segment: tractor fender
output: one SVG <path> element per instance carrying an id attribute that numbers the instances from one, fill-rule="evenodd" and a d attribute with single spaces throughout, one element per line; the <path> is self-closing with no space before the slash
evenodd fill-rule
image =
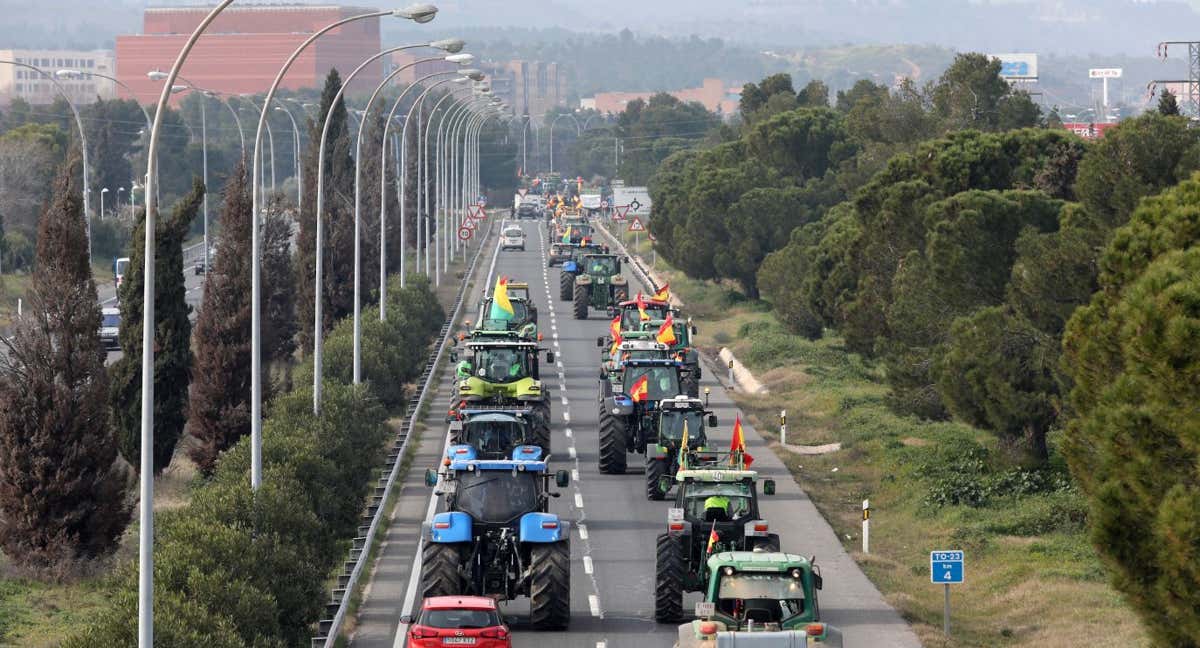
<path id="1" fill-rule="evenodd" d="M 690 536 L 692 533 L 692 526 L 691 522 L 685 519 L 684 510 L 681 508 L 669 508 L 667 517 L 668 525 L 668 534 L 674 536 Z"/>
<path id="2" fill-rule="evenodd" d="M 578 264 L 574 261 L 564 261 L 561 266 L 563 272 L 574 273 L 578 272 Z"/>
<path id="3" fill-rule="evenodd" d="M 653 450 L 648 453 L 647 458 L 657 460 L 666 460 L 668 456 L 666 447 L 660 445 L 656 445 Z"/>
<path id="4" fill-rule="evenodd" d="M 472 540 L 473 523 L 469 515 L 462 512 L 443 512 L 434 516 L 432 523 L 428 528 L 430 541 L 437 543 L 447 543 L 468 542 Z"/>
<path id="5" fill-rule="evenodd" d="M 626 394 L 615 394 L 610 398 L 606 398 L 605 406 L 612 415 L 622 417 L 631 416 L 634 412 L 634 403 Z"/>
<path id="6" fill-rule="evenodd" d="M 446 458 L 452 460 L 467 461 L 477 459 L 477 453 L 475 448 L 466 444 L 456 444 L 448 447 L 446 451 Z"/>
<path id="7" fill-rule="evenodd" d="M 543 449 L 535 445 L 521 445 L 513 449 L 512 458 L 515 461 L 540 461 L 542 458 Z"/>
<path id="8" fill-rule="evenodd" d="M 541 543 L 552 543 L 569 538 L 569 522 L 560 520 L 558 516 L 550 513 L 530 512 L 521 517 L 519 525 L 519 538 L 520 542 Z"/>
<path id="9" fill-rule="evenodd" d="M 592 282 L 592 276 L 585 274 L 581 274 L 575 277 L 575 281 L 576 285 L 590 285 Z"/>
<path id="10" fill-rule="evenodd" d="M 622 275 L 614 275 L 611 279 L 611 284 L 615 286 L 624 286 L 628 284 L 628 280 Z"/>

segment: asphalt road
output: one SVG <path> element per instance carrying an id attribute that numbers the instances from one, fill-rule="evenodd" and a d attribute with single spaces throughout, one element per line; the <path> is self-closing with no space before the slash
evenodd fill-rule
<path id="1" fill-rule="evenodd" d="M 192 310 L 190 318 L 194 324 L 203 295 L 203 287 L 205 275 L 195 275 L 194 263 L 184 263 L 184 275 L 186 292 L 185 300 Z M 97 284 L 98 299 L 102 308 L 112 307 L 117 305 L 115 281 L 108 281 Z M 122 356 L 120 351 L 109 351 L 106 356 L 106 365 L 110 365 Z"/>
<path id="2" fill-rule="evenodd" d="M 528 250 L 499 253 L 493 272 L 529 282 L 538 302 L 543 344 L 556 352 L 556 366 L 543 365 L 543 379 L 553 394 L 552 467 L 572 470 L 572 483 L 550 509 L 572 523 L 571 625 L 567 633 L 536 633 L 527 627 L 528 601 L 523 599 L 502 605 L 506 616 L 512 616 L 515 646 L 574 646 L 592 648 L 673 646 L 677 626 L 657 624 L 653 619 L 655 536 L 665 529 L 668 503 L 646 500 L 640 455 L 629 456 L 629 475 L 605 475 L 598 472 L 597 401 L 599 355 L 594 340 L 607 332 L 607 318 L 595 310 L 587 321 L 573 320 L 568 303 L 557 300 L 558 269 L 545 269 L 545 233 L 540 224 L 523 222 Z M 755 457 L 754 469 L 778 482 L 778 494 L 762 498 L 761 508 L 785 551 L 816 556 L 826 584 L 820 598 L 824 621 L 843 629 L 846 646 L 907 648 L 921 646 L 914 633 L 882 597 L 845 551 L 825 520 L 754 429 L 744 423 L 749 452 Z M 401 487 L 394 515 L 360 611 L 352 645 L 356 648 L 398 648 L 405 643 L 398 617 L 419 603 L 418 582 L 409 576 L 419 573 L 419 522 L 431 518 L 437 503 L 422 482 L 423 469 L 436 464 L 447 442 L 441 416 L 448 409 L 452 375 L 448 374 L 431 409 L 430 431 L 425 433 L 410 471 Z M 717 447 L 727 443 L 737 409 L 708 368 L 703 385 L 711 388 L 711 404 L 722 424 L 710 438 Z M 686 596 L 684 610 L 690 610 L 699 593 Z M 489 273 L 489 264 L 483 263 L 480 272 Z M 494 280 L 480 282 L 489 289 Z"/>

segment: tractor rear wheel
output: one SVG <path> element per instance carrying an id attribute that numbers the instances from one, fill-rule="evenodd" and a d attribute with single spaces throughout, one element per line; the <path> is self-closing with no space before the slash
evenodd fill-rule
<path id="1" fill-rule="evenodd" d="M 666 493 L 660 489 L 659 484 L 660 478 L 668 475 L 670 462 L 670 458 L 664 459 L 647 458 L 645 471 L 646 483 L 646 491 L 648 499 L 657 501 L 665 498 Z"/>
<path id="2" fill-rule="evenodd" d="M 657 536 L 656 555 L 656 571 L 655 620 L 661 623 L 678 623 L 682 617 L 683 582 L 685 574 L 685 567 L 681 539 L 665 533 Z"/>
<path id="3" fill-rule="evenodd" d="M 535 630 L 561 630 L 568 626 L 570 615 L 570 547 L 569 540 L 562 540 L 558 542 L 534 545 L 531 552 L 532 573 L 530 579 L 530 623 Z"/>
<path id="4" fill-rule="evenodd" d="M 569 301 L 573 298 L 573 293 L 575 274 L 567 271 L 562 271 L 560 274 L 560 300 Z"/>
<path id="5" fill-rule="evenodd" d="M 583 320 L 587 319 L 589 310 L 589 292 L 587 286 L 581 285 L 575 285 L 574 289 L 573 306 L 574 319 Z"/>
<path id="6" fill-rule="evenodd" d="M 551 451 L 551 429 L 548 421 L 539 417 L 535 417 L 531 424 L 531 430 L 533 437 L 532 442 L 543 450 L 543 456 L 549 455 Z"/>
<path id="7" fill-rule="evenodd" d="M 608 474 L 625 474 L 627 465 L 625 431 L 621 421 L 611 414 L 601 405 L 599 421 L 599 471 Z"/>
<path id="8" fill-rule="evenodd" d="M 461 560 L 460 548 L 458 544 L 427 542 L 424 546 L 422 554 L 423 567 L 422 584 L 422 597 L 427 598 L 437 596 L 446 596 L 465 594 L 465 584 L 460 570 Z"/>
<path id="9" fill-rule="evenodd" d="M 617 287 L 614 291 L 614 307 L 618 307 L 623 302 L 628 300 L 628 289 L 625 287 Z"/>

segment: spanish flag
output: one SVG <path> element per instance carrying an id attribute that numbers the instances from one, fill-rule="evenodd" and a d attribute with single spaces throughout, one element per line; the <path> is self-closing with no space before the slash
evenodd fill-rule
<path id="1" fill-rule="evenodd" d="M 715 529 L 716 522 L 714 521 L 711 529 L 706 548 L 706 555 L 711 555 L 716 544 L 719 540 L 719 536 Z"/>
<path id="2" fill-rule="evenodd" d="M 670 298 L 669 283 L 662 285 L 662 287 L 652 296 L 652 300 L 664 302 L 669 302 Z"/>
<path id="3" fill-rule="evenodd" d="M 641 291 L 637 295 L 636 301 L 639 313 L 639 321 L 648 321 L 651 319 L 645 309 L 646 305 Z"/>
<path id="4" fill-rule="evenodd" d="M 569 224 L 564 233 L 562 240 L 563 243 L 570 243 L 571 236 L 572 232 L 572 226 Z"/>
<path id="5" fill-rule="evenodd" d="M 631 390 L 631 399 L 635 402 L 641 402 L 648 399 L 648 375 L 644 375 L 634 383 Z"/>
<path id="6" fill-rule="evenodd" d="M 610 323 L 610 336 L 615 344 L 619 344 L 621 339 L 621 316 L 617 315 Z"/>
<path id="7" fill-rule="evenodd" d="M 656 340 L 660 343 L 668 345 L 674 345 L 678 342 L 673 327 L 674 323 L 672 315 L 668 313 L 667 318 L 660 327 L 656 335 Z"/>
<path id="8" fill-rule="evenodd" d="M 730 449 L 731 455 L 731 463 L 733 463 L 738 452 L 743 457 L 743 464 L 747 469 L 753 462 L 753 457 L 746 452 L 746 447 L 743 430 L 739 415 L 735 419 L 732 436 Z"/>
<path id="9" fill-rule="evenodd" d="M 506 320 L 511 318 L 515 313 L 514 309 L 507 295 L 507 286 L 508 278 L 502 275 L 498 280 L 493 292 L 493 300 L 489 315 L 490 319 L 501 320 Z"/>

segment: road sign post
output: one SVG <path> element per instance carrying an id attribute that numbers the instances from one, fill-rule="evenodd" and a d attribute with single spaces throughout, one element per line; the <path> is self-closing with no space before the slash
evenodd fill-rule
<path id="1" fill-rule="evenodd" d="M 944 617 L 943 626 L 944 634 L 949 638 L 951 609 L 950 604 L 950 585 L 964 583 L 964 552 L 960 550 L 939 550 L 930 552 L 931 583 L 944 585 Z"/>
<path id="2" fill-rule="evenodd" d="M 786 440 L 787 428 L 786 417 L 787 415 L 786 410 L 780 410 L 780 442 L 782 445 L 786 445 Z"/>
<path id="3" fill-rule="evenodd" d="M 865 498 L 862 503 L 862 550 L 864 554 L 869 554 L 869 529 L 870 511 L 869 500 Z"/>

